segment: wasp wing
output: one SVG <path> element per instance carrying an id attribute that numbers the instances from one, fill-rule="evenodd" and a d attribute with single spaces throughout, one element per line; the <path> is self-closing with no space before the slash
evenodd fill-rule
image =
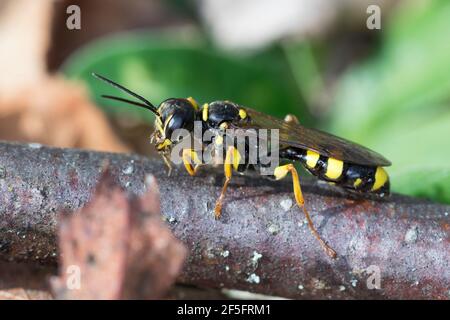
<path id="1" fill-rule="evenodd" d="M 234 127 L 245 130 L 248 129 L 279 129 L 279 140 L 280 148 L 288 146 L 311 150 L 328 157 L 332 157 L 346 162 L 351 163 L 368 166 L 390 166 L 391 162 L 379 154 L 363 146 L 358 144 L 319 130 L 307 128 L 297 124 L 292 123 L 288 123 L 282 120 L 259 112 L 249 108 L 244 108 L 247 113 L 249 120 L 244 123 L 235 124 Z"/>

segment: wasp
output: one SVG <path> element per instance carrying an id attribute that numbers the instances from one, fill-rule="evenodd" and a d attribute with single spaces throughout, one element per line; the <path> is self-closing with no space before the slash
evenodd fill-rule
<path id="1" fill-rule="evenodd" d="M 336 251 L 324 241 L 315 227 L 305 204 L 298 173 L 293 163 L 298 161 L 312 174 L 319 179 L 359 194 L 373 194 L 381 197 L 389 194 L 390 184 L 388 174 L 384 168 L 392 163 L 381 155 L 363 146 L 325 132 L 301 126 L 295 116 L 289 115 L 282 120 L 229 101 L 218 101 L 206 103 L 201 106 L 192 98 L 171 98 L 161 102 L 157 108 L 150 101 L 115 82 L 97 74 L 93 75 L 139 100 L 140 102 L 103 94 L 102 97 L 127 103 L 150 110 L 155 116 L 155 132 L 151 135 L 151 140 L 169 168 L 169 174 L 172 167 L 169 156 L 171 149 L 181 141 L 171 139 L 172 133 L 178 129 L 192 130 L 196 121 L 201 121 L 203 129 L 224 133 L 227 129 L 240 129 L 243 133 L 260 129 L 277 129 L 279 134 L 279 158 L 286 162 L 276 167 L 271 174 L 274 179 L 279 180 L 290 174 L 292 179 L 294 197 L 298 206 L 302 209 L 310 230 L 326 253 L 333 259 L 337 256 Z M 225 178 L 222 190 L 215 204 L 215 217 L 219 220 L 225 196 L 233 172 L 243 173 L 262 165 L 262 163 L 242 163 L 243 156 L 236 146 L 232 145 L 223 151 L 225 159 L 223 165 Z M 182 149 L 183 164 L 190 175 L 195 176 L 198 170 L 204 163 L 198 156 L 198 150 L 190 149 Z M 210 143 L 223 144 L 223 139 L 219 136 Z M 256 146 L 246 146 L 245 150 Z"/>

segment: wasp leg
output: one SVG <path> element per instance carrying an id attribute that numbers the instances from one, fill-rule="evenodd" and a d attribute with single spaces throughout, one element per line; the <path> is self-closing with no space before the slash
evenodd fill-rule
<path id="1" fill-rule="evenodd" d="M 191 149 L 183 149 L 182 155 L 183 163 L 186 169 L 191 176 L 194 176 L 197 172 L 198 168 L 202 165 L 202 163 L 198 157 L 197 153 L 195 150 Z M 192 165 L 192 160 L 195 164 L 195 166 Z"/>
<path id="2" fill-rule="evenodd" d="M 329 246 L 325 242 L 320 236 L 314 226 L 309 214 L 304 205 L 304 199 L 303 197 L 299 179 L 298 174 L 293 164 L 288 164 L 275 168 L 274 173 L 275 178 L 278 180 L 283 178 L 290 172 L 292 176 L 294 193 L 297 204 L 302 208 L 308 223 L 308 225 L 312 233 L 317 239 L 324 250 L 330 257 L 334 259 L 337 255 L 335 251 Z"/>
<path id="3" fill-rule="evenodd" d="M 296 125 L 300 124 L 299 120 L 298 119 L 295 115 L 291 114 L 287 114 L 284 119 L 284 122 L 291 124 L 298 124 Z"/>
<path id="4" fill-rule="evenodd" d="M 224 197 L 230 180 L 231 180 L 232 172 L 233 168 L 237 171 L 240 161 L 240 155 L 238 151 L 235 147 L 231 146 L 227 149 L 226 157 L 225 158 L 224 165 L 225 181 L 220 195 L 216 202 L 215 211 L 215 218 L 220 219 L 223 202 Z"/>
<path id="5" fill-rule="evenodd" d="M 168 169 L 168 176 L 170 176 L 172 171 L 172 165 L 166 154 L 162 154 L 162 157 Z"/>

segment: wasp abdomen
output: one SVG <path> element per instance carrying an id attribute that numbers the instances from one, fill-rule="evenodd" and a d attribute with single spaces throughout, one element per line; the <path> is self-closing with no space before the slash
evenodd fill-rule
<path id="1" fill-rule="evenodd" d="M 332 157 L 328 157 L 320 154 L 315 151 L 289 147 L 280 151 L 280 157 L 291 160 L 299 160 L 309 172 L 323 180 L 334 183 L 339 186 L 361 192 L 368 192 L 389 194 L 389 178 L 383 167 L 371 166 L 366 166 L 349 163 Z"/>

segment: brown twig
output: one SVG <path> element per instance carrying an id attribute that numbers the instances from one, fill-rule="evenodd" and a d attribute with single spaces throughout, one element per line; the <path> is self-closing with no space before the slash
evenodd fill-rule
<path id="1" fill-rule="evenodd" d="M 289 182 L 272 182 L 256 177 L 233 177 L 220 221 L 214 220 L 214 203 L 220 192 L 223 176 L 204 169 L 198 177 L 191 177 L 181 170 L 176 170 L 168 178 L 162 162 L 131 155 L 100 153 L 11 144 L 0 144 L 0 258 L 11 260 L 32 260 L 51 263 L 55 261 L 56 249 L 55 233 L 58 211 L 76 211 L 89 200 L 100 175 L 103 161 L 108 159 L 114 179 L 131 193 L 143 194 L 145 176 L 150 173 L 156 176 L 160 188 L 162 212 L 176 237 L 183 241 L 190 252 L 179 282 L 212 288 L 234 288 L 293 298 L 381 298 L 448 299 L 450 278 L 449 206 L 430 203 L 412 198 L 396 195 L 384 200 L 352 198 L 339 191 L 313 183 L 303 183 L 306 203 L 319 232 L 337 250 L 338 260 L 332 261 L 324 254 L 309 231 L 299 208 L 294 205 Z"/>
<path id="2" fill-rule="evenodd" d="M 45 266 L 34 265 L 27 263 L 17 263 L 0 261 L 0 301 L 5 300 L 46 300 L 53 299 L 48 283 L 49 275 L 56 272 L 56 268 L 47 265 Z"/>

